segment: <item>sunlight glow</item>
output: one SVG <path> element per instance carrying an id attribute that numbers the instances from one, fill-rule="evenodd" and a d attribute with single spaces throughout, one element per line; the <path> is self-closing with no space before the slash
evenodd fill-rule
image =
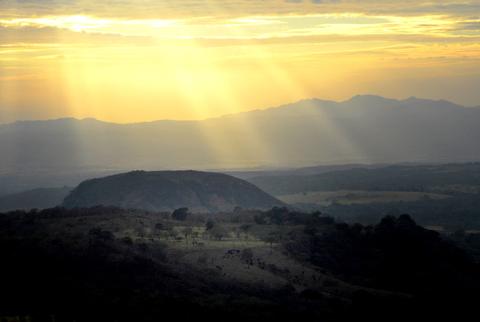
<path id="1" fill-rule="evenodd" d="M 480 37 L 477 26 L 480 20 L 473 15 L 464 16 L 447 12 L 421 11 L 415 14 L 402 14 L 389 4 L 390 12 L 365 12 L 353 5 L 329 3 L 323 7 L 331 10 L 316 11 L 312 4 L 283 4 L 290 12 L 267 11 L 265 5 L 233 10 L 214 1 L 207 1 L 204 6 L 195 7 L 200 13 L 179 14 L 171 8 L 165 7 L 162 15 L 124 11 L 116 15 L 107 15 L 98 8 L 89 10 L 89 14 L 68 14 L 64 11 L 30 14 L 6 10 L 0 17 L 0 97 L 3 107 L 0 123 L 25 118 L 48 118 L 65 116 L 92 117 L 118 122 L 135 122 L 162 119 L 202 119 L 281 104 L 310 97 L 330 99 L 345 99 L 359 93 L 371 92 L 396 97 L 415 95 L 435 97 L 445 95 L 445 90 L 438 89 L 440 79 L 471 77 L 479 77 Z M 469 91 L 468 97 L 458 88 L 446 97 L 467 104 L 475 102 L 478 96 L 475 91 Z M 405 75 L 423 85 L 416 87 Z"/>

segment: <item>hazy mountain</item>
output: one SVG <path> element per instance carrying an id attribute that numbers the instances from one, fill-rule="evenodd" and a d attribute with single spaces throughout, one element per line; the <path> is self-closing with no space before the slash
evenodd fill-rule
<path id="1" fill-rule="evenodd" d="M 81 169 L 73 168 L 69 169 L 51 168 L 42 168 L 38 169 L 32 168 L 28 168 L 24 169 L 15 169 L 11 172 L 3 171 L 5 172 L 0 174 L 0 196 L 5 196 L 45 187 L 50 187 L 61 188 L 66 186 L 71 187 L 76 186 L 83 181 L 88 179 L 110 175 L 122 172 L 125 172 L 120 170 L 90 169 Z"/>
<path id="2" fill-rule="evenodd" d="M 249 177 L 247 180 L 270 194 L 277 196 L 317 191 L 336 191 L 340 190 L 361 191 L 400 191 L 437 192 L 455 194 L 461 193 L 474 194 L 480 192 L 480 163 L 467 163 L 461 164 L 421 165 L 400 165 L 379 167 L 375 168 L 361 167 L 339 170 L 317 174 L 303 175 L 289 174 L 285 175 Z"/>
<path id="3" fill-rule="evenodd" d="M 51 208 L 60 205 L 71 190 L 73 189 L 69 187 L 64 187 L 62 188 L 41 188 L 0 197 L 0 211 L 22 210 L 39 209 Z"/>
<path id="4" fill-rule="evenodd" d="M 402 100 L 395 100 L 374 96 L 358 96 L 340 103 L 313 99 L 273 108 L 248 112 L 200 121 L 162 121 L 122 125 L 90 120 L 63 119 L 48 121 L 25 121 L 0 126 L 0 179 L 4 182 L 2 174 L 18 173 L 24 176 L 35 174 L 59 174 L 86 179 L 85 173 L 100 172 L 116 172 L 140 168 L 150 170 L 173 169 L 224 169 L 256 167 L 297 167 L 318 164 L 423 162 L 467 161 L 480 159 L 480 109 L 462 107 L 446 101 L 436 101 L 413 98 Z M 32 187 L 26 181 L 23 188 Z M 60 184 L 72 184 L 71 180 Z M 45 182 L 39 186 L 51 185 Z"/>
<path id="5" fill-rule="evenodd" d="M 83 182 L 66 197 L 63 206 L 70 208 L 77 207 L 88 207 L 100 205 L 107 206 L 115 206 L 126 208 L 143 209 L 153 211 L 171 211 L 177 208 L 186 207 L 194 211 L 204 212 L 219 211 L 230 211 L 237 207 L 257 209 L 265 209 L 284 204 L 248 182 L 224 174 L 192 171 L 159 171 L 155 172 L 135 171 L 127 173 L 91 180 Z"/>
<path id="6" fill-rule="evenodd" d="M 297 176 L 308 176 L 321 174 L 331 172 L 356 169 L 360 168 L 365 169 L 374 169 L 388 166 L 388 164 L 356 164 L 352 163 L 352 164 L 324 165 L 307 167 L 293 168 L 264 169 L 243 170 L 225 171 L 222 173 L 225 173 L 248 181 L 261 177 L 274 177 Z"/>

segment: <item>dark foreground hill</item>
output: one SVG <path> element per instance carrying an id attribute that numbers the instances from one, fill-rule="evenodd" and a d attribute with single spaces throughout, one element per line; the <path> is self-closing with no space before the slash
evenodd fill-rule
<path id="1" fill-rule="evenodd" d="M 169 211 L 182 207 L 187 207 L 192 210 L 200 212 L 231 211 L 236 207 L 258 209 L 265 209 L 274 206 L 282 205 L 282 202 L 269 195 L 252 184 L 240 179 L 223 174 L 193 171 L 161 171 L 155 172 L 136 171 L 97 179 L 88 180 L 82 183 L 65 198 L 63 205 L 68 208 L 81 207 L 88 207 L 100 205 L 127 208 L 143 209 L 151 211 Z"/>
<path id="2" fill-rule="evenodd" d="M 19 211 L 0 215 L 0 251 L 4 265 L 0 265 L 0 321 L 63 322 L 144 322 L 163 321 L 173 316 L 175 321 L 196 320 L 240 322 L 317 321 L 466 321 L 477 313 L 480 284 L 479 257 L 480 239 L 478 234 L 465 234 L 452 241 L 439 234 L 417 226 L 409 216 L 387 217 L 375 226 L 347 225 L 317 213 L 308 214 L 277 207 L 268 211 L 240 211 L 222 214 L 193 214 L 183 221 L 174 220 L 170 215 L 109 207 L 96 207 L 87 209 L 69 209 L 57 208 L 31 212 Z"/>

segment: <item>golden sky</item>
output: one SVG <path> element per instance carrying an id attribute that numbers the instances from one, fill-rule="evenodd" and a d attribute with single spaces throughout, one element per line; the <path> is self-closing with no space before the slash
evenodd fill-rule
<path id="1" fill-rule="evenodd" d="M 436 99 L 446 99 L 469 106 L 480 105 L 480 1 L 431 1 L 325 0 L 321 1 L 249 0 L 164 0 L 82 1 L 68 0 L 0 0 L 0 123 L 23 119 L 44 119 L 64 117 L 91 117 L 121 123 L 168 119 L 201 119 L 248 110 L 273 106 L 313 97 L 324 99 L 343 100 L 357 94 L 375 94 L 395 98 L 414 96 Z"/>

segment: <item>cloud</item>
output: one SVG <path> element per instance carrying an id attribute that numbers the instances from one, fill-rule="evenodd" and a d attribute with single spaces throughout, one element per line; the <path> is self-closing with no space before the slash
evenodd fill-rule
<path id="1" fill-rule="evenodd" d="M 0 23 L 0 45 L 11 44 L 60 44 L 64 43 L 73 44 L 97 44 L 99 45 L 107 43 L 111 45 L 123 43 L 135 44 L 136 43 L 143 43 L 147 44 L 152 41 L 149 37 L 133 36 L 124 36 L 116 34 L 75 32 L 70 30 L 55 27 L 41 26 L 36 27 L 30 26 L 5 26 Z"/>
<path id="2" fill-rule="evenodd" d="M 480 20 L 476 20 L 478 21 L 469 21 L 458 23 L 456 26 L 458 31 L 459 30 L 476 31 L 480 32 Z"/>
<path id="3" fill-rule="evenodd" d="M 479 1 L 384 0 L 300 1 L 276 0 L 116 0 L 95 1 L 91 0 L 0 0 L 0 49 L 1 99 L 13 111 L 39 102 L 52 112 L 58 106 L 66 106 L 82 116 L 95 116 L 107 119 L 135 117 L 139 119 L 201 117 L 225 112 L 226 107 L 236 109 L 273 105 L 286 101 L 329 93 L 330 98 L 348 96 L 393 84 L 392 92 L 400 93 L 407 85 L 422 92 L 422 85 L 433 87 L 436 80 L 449 79 L 447 86 L 438 91 L 439 96 L 457 92 L 448 89 L 455 77 L 471 88 L 478 87 L 478 65 L 480 60 Z M 470 99 L 478 97 L 477 92 L 469 90 Z M 135 112 L 126 113 L 133 105 Z"/>
<path id="4" fill-rule="evenodd" d="M 366 14 L 409 15 L 442 14 L 454 16 L 463 16 L 480 12 L 480 3 L 476 1 L 454 0 L 446 2 L 419 0 L 405 0 L 401 1 L 385 0 L 340 0 L 252 0 L 248 1 L 232 0 L 143 0 L 140 5 L 138 1 L 130 0 L 117 1 L 113 0 L 98 1 L 90 0 L 45 0 L 41 1 L 25 0 L 1 0 L 0 5 L 0 11 L 3 16 L 64 15 L 87 15 L 107 17 L 152 18 L 190 18 L 202 16 L 233 17 L 256 15 L 309 14 L 353 12 Z"/>
<path id="5" fill-rule="evenodd" d="M 457 37 L 459 32 L 451 33 L 452 30 L 458 30 L 462 23 L 471 23 L 472 21 L 463 21 L 457 18 L 451 19 L 441 16 L 372 16 L 355 13 L 341 13 L 339 14 L 329 14 L 250 16 L 236 18 L 214 17 L 187 19 L 154 19 L 108 18 L 78 15 L 72 16 L 55 16 L 8 18 L 0 19 L 0 26 L 10 31 L 11 37 L 16 38 L 29 37 L 29 34 L 40 33 L 40 29 L 50 31 L 50 36 L 62 40 L 61 34 L 65 31 L 77 32 L 77 36 L 72 39 L 87 39 L 86 34 L 97 35 L 110 35 L 152 38 L 157 40 L 174 39 L 248 39 L 255 40 L 259 39 L 334 35 L 339 36 L 404 35 L 421 34 L 427 37 Z"/>

